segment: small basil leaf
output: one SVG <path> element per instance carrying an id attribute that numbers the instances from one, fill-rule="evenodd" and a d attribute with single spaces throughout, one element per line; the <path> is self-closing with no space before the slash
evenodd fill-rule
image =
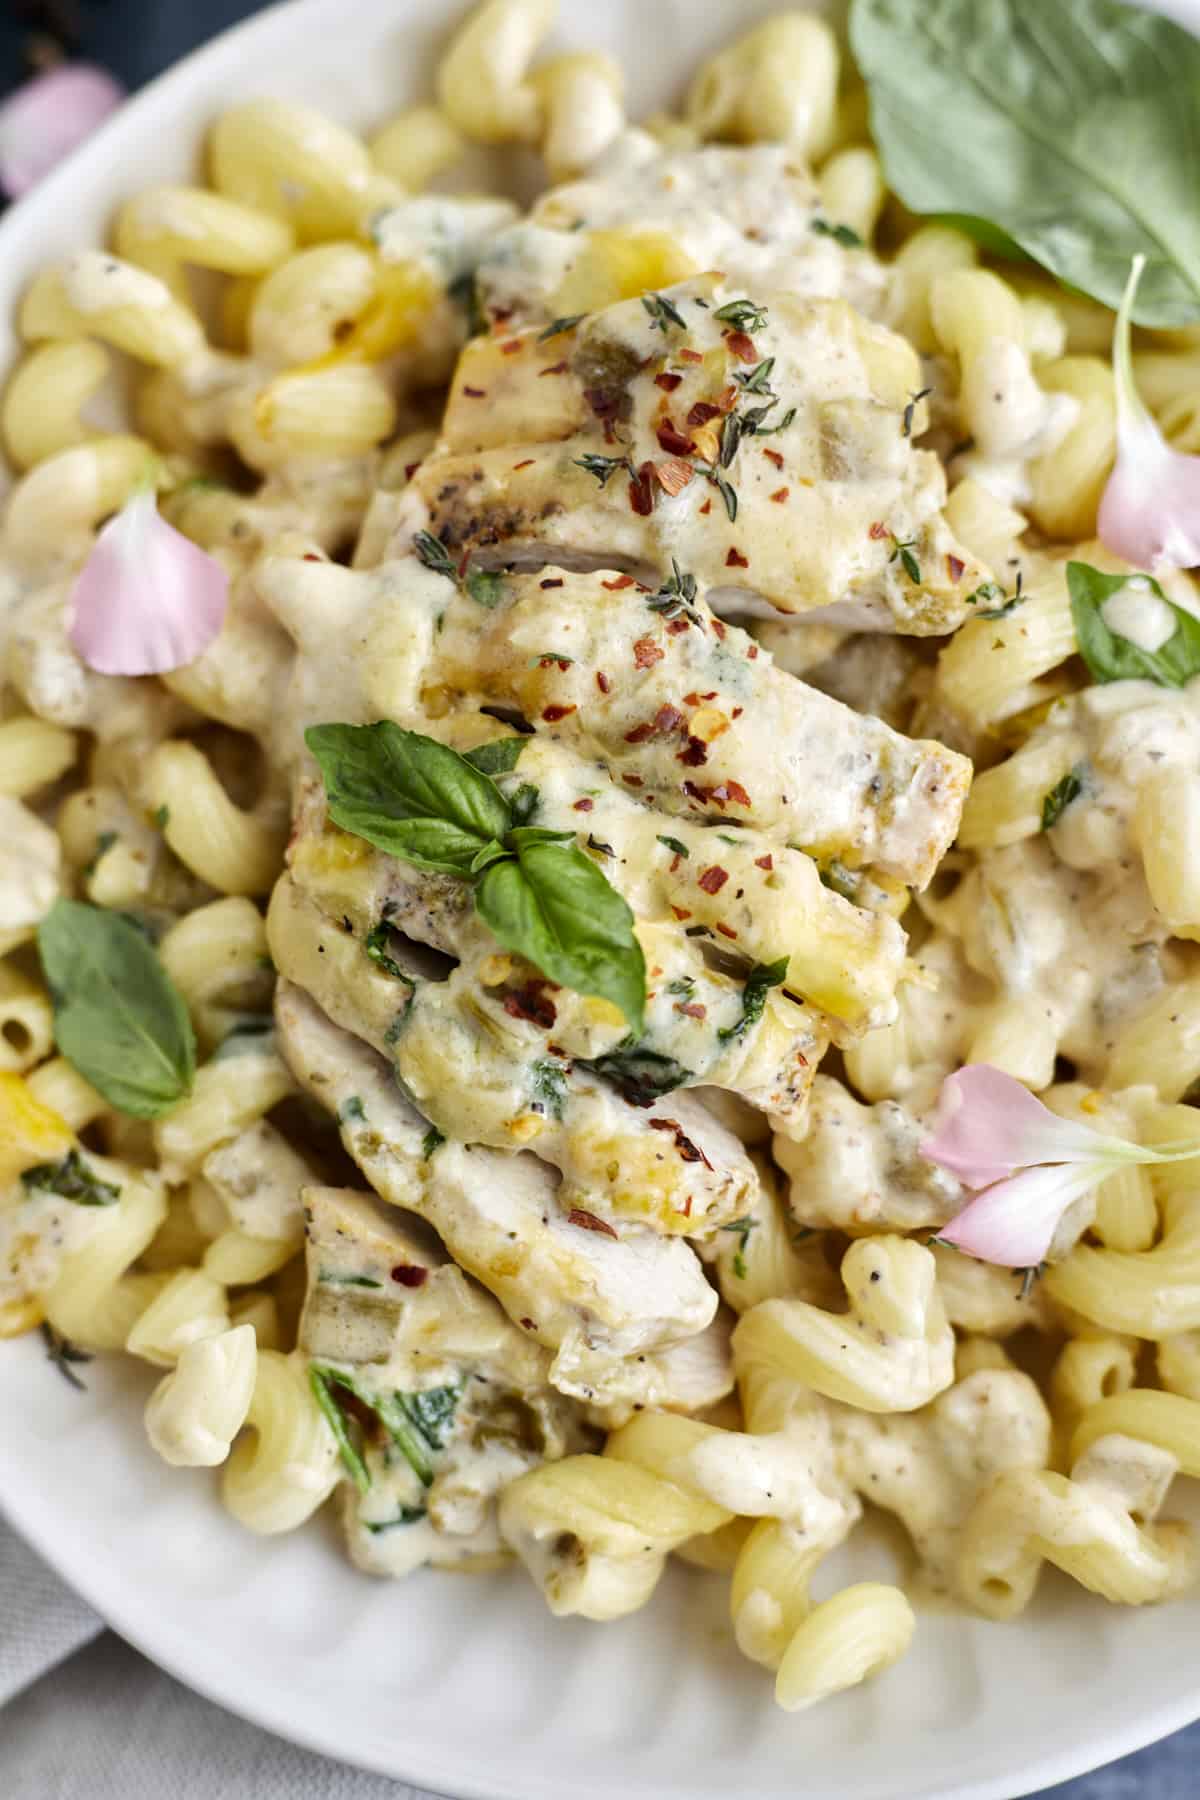
<path id="1" fill-rule="evenodd" d="M 464 583 L 467 594 L 478 604 L 486 610 L 493 610 L 500 602 L 504 596 L 504 577 L 497 571 L 474 570 L 468 574 Z"/>
<path id="2" fill-rule="evenodd" d="M 990 226 L 1070 285 L 1116 309 L 1135 253 L 1148 258 L 1137 300 L 1136 323 L 1155 326 L 1183 325 L 1200 318 L 1200 214 L 1195 205 L 1195 146 L 1200 139 L 1200 42 L 1166 18 L 1108 0 L 852 0 L 851 43 L 870 95 L 872 128 L 891 188 L 918 214 L 956 215 L 978 234 Z"/>
<path id="3" fill-rule="evenodd" d="M 19 1179 L 27 1191 L 46 1191 L 83 1206 L 104 1207 L 117 1203 L 121 1193 L 120 1186 L 100 1179 L 76 1150 L 72 1149 L 57 1163 L 39 1165 L 24 1171 Z"/>
<path id="4" fill-rule="evenodd" d="M 510 856 L 511 852 L 493 839 L 481 849 L 472 860 L 468 872 L 473 879 L 493 864 Z"/>
<path id="5" fill-rule="evenodd" d="M 1148 576 L 1111 575 L 1074 560 L 1067 565 L 1068 586 L 1078 648 L 1095 680 L 1102 683 L 1128 679 L 1144 679 L 1168 687 L 1182 687 L 1200 672 L 1200 620 L 1168 600 L 1157 581 Z M 1175 617 L 1175 630 L 1157 650 L 1147 650 L 1111 629 L 1103 617 L 1104 603 L 1127 587 L 1131 581 L 1146 584 L 1144 591 L 1147 604 L 1154 610 L 1156 600 L 1166 605 Z"/>
<path id="6" fill-rule="evenodd" d="M 1064 775 L 1044 797 L 1041 812 L 1041 831 L 1050 831 L 1058 822 L 1068 807 L 1079 797 L 1083 790 L 1082 770 L 1076 767 Z"/>
<path id="7" fill-rule="evenodd" d="M 733 1025 L 722 1029 L 717 1034 L 721 1042 L 728 1042 L 740 1038 L 761 1019 L 766 1003 L 767 995 L 772 988 L 782 985 L 787 977 L 789 958 L 786 956 L 769 965 L 758 964 L 752 969 L 743 987 L 741 1018 Z"/>
<path id="8" fill-rule="evenodd" d="M 485 873 L 476 892 L 476 904 L 481 917 L 504 947 L 526 957 L 549 979 L 575 991 L 604 998 L 621 1008 L 635 1033 L 641 1031 L 645 1002 L 645 968 L 642 952 L 633 931 L 633 916 L 624 899 L 577 845 L 537 842 L 520 846 L 517 860 L 496 864 Z"/>
<path id="9" fill-rule="evenodd" d="M 465 759 L 481 772 L 491 777 L 511 772 L 515 769 L 528 740 L 520 735 L 483 744 L 465 754 Z"/>
<path id="10" fill-rule="evenodd" d="M 573 831 L 561 831 L 543 827 L 515 826 L 510 834 L 511 842 L 518 851 L 523 847 L 539 843 L 574 842 L 576 835 Z"/>
<path id="11" fill-rule="evenodd" d="M 611 1051 L 579 1065 L 588 1069 L 613 1085 L 631 1105 L 644 1107 L 693 1080 L 693 1072 L 668 1055 L 653 1049 L 631 1036 L 624 1040 Z"/>
<path id="12" fill-rule="evenodd" d="M 510 823 L 509 809 L 493 782 L 463 756 L 430 738 L 385 721 L 366 726 L 328 724 L 309 728 L 305 741 L 319 764 L 326 787 L 330 815 L 336 824 L 385 852 L 432 871 L 467 877 L 478 851 L 506 834 Z"/>
<path id="13" fill-rule="evenodd" d="M 196 1045 L 187 1007 L 145 936 L 123 916 L 80 902 L 59 900 L 38 929 L 37 940 L 45 976 L 54 1003 L 56 1044 L 65 1057 L 115 1109 L 145 1120 L 159 1116 L 190 1092 L 194 1078 Z"/>

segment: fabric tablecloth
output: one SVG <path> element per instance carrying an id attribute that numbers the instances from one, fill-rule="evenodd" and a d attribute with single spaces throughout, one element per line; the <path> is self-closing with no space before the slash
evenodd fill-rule
<path id="1" fill-rule="evenodd" d="M 293 1747 L 196 1697 L 117 1639 L 0 1520 L 0 1796 L 8 1800 L 434 1800 L 404 1784 L 360 1773 Z M 0 92 L 27 74 L 33 34 L 53 35 L 74 55 L 84 55 L 113 69 L 134 87 L 220 29 L 258 9 L 255 0 L 14 0 L 0 12 Z M 1042 1800 L 1198 1800 L 1199 1725 L 1123 1762 L 1047 1792 Z"/>

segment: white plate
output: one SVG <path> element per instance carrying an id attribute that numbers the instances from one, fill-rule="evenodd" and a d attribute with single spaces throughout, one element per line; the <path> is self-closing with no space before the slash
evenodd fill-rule
<path id="1" fill-rule="evenodd" d="M 0 1501 L 14 1524 L 121 1634 L 186 1683 L 276 1732 L 333 1756 L 474 1800 L 702 1800 L 750 1789 L 762 1800 L 1011 1800 L 1156 1739 L 1200 1714 L 1196 1653 L 1200 1598 L 1134 1613 L 1111 1610 L 1054 1576 L 1030 1618 L 1004 1627 L 949 1614 L 923 1616 L 913 1653 L 880 1681 L 796 1719 L 773 1709 L 770 1681 L 736 1655 L 723 1618 L 723 1584 L 675 1571 L 646 1612 L 607 1628 L 551 1620 L 523 1577 L 420 1576 L 394 1586 L 355 1573 L 321 1525 L 282 1540 L 255 1540 L 217 1507 L 208 1476 L 166 1470 L 145 1446 L 139 1411 L 153 1375 L 117 1361 L 90 1365 L 87 1394 L 75 1394 L 48 1363 L 36 1338 L 3 1346 L 0 1388 Z M 27 278 L 44 259 L 96 241 L 116 202 L 151 181 L 188 173 L 203 126 L 229 100 L 267 92 L 307 100 L 357 124 L 370 124 L 425 88 L 435 44 L 457 7 L 390 0 L 294 0 L 227 34 L 146 91 L 0 226 L 0 321 L 8 317 Z M 773 10 L 771 0 L 563 0 L 569 38 L 619 53 L 630 72 L 634 112 L 668 100 L 698 56 L 744 22 Z"/>

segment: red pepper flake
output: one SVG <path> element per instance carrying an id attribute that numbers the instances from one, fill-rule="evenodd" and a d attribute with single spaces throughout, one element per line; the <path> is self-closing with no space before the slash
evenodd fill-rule
<path id="1" fill-rule="evenodd" d="M 477 398 L 481 398 L 486 397 L 486 390 L 476 388 L 465 384 L 461 391 L 466 397 Z"/>
<path id="2" fill-rule="evenodd" d="M 713 629 L 715 634 L 720 640 L 724 640 L 727 634 L 725 623 L 718 618 L 713 618 L 712 623 Z"/>
<path id="3" fill-rule="evenodd" d="M 887 525 L 881 521 L 874 521 L 869 529 L 869 537 L 875 541 L 881 541 L 888 538 L 890 534 Z"/>
<path id="4" fill-rule="evenodd" d="M 755 364 L 760 360 L 758 350 L 751 336 L 744 332 L 735 331 L 724 334 L 727 345 L 731 353 L 743 363 Z"/>
<path id="5" fill-rule="evenodd" d="M 694 768 L 704 766 L 707 760 L 708 751 L 706 743 L 701 739 L 695 736 L 689 736 L 686 747 L 677 755 L 677 760 L 686 766 Z M 685 791 L 688 784 L 685 783 Z"/>
<path id="6" fill-rule="evenodd" d="M 676 920 L 681 922 L 693 916 L 690 910 L 682 908 L 672 904 L 670 909 Z"/>
<path id="7" fill-rule="evenodd" d="M 560 588 L 565 585 L 563 578 L 548 578 L 539 583 L 540 588 L 544 590 Z"/>
<path id="8" fill-rule="evenodd" d="M 729 879 L 728 872 L 717 865 L 713 865 L 702 871 L 698 879 L 698 884 L 702 890 L 711 895 L 716 895 Z"/>
<path id="9" fill-rule="evenodd" d="M 513 466 L 513 472 L 517 472 L 529 466 L 533 466 L 535 459 L 529 458 L 524 460 Z"/>
<path id="10" fill-rule="evenodd" d="M 951 553 L 947 553 L 946 560 L 947 571 L 951 581 L 957 583 L 965 572 L 965 565 L 964 561 Z"/>
<path id="11" fill-rule="evenodd" d="M 723 797 L 737 804 L 748 808 L 751 804 L 751 799 L 746 789 L 737 780 L 729 779 L 714 791 L 714 797 Z"/>
<path id="12" fill-rule="evenodd" d="M 645 742 L 655 735 L 653 724 L 644 722 L 624 735 L 624 741 L 634 746 Z"/>
<path id="13" fill-rule="evenodd" d="M 632 510 L 640 516 L 648 516 L 653 512 L 656 490 L 653 484 L 654 472 L 654 464 L 650 460 L 641 464 L 635 475 L 631 477 L 629 485 L 629 497 Z"/>
<path id="14" fill-rule="evenodd" d="M 684 1015 L 702 1021 L 706 1018 L 706 1008 L 703 1004 L 693 1002 L 685 1004 L 677 1003 L 675 1010 Z"/>
<path id="15" fill-rule="evenodd" d="M 611 681 L 603 671 L 597 671 L 595 677 L 596 683 L 600 692 L 606 695 L 611 692 Z"/>
<path id="16" fill-rule="evenodd" d="M 683 490 L 692 480 L 695 472 L 690 464 L 681 458 L 674 457 L 664 463 L 656 464 L 654 472 L 661 486 L 669 495 L 674 496 Z"/>
<path id="17" fill-rule="evenodd" d="M 634 645 L 635 663 L 637 668 L 643 670 L 651 667 L 664 659 L 665 653 L 655 642 L 652 638 L 647 636 L 636 641 Z"/>
<path id="18" fill-rule="evenodd" d="M 758 659 L 759 653 L 759 646 L 756 644 L 751 644 L 748 649 L 747 654 L 747 659 L 752 661 Z"/>
<path id="19" fill-rule="evenodd" d="M 635 788 L 640 788 L 644 786 L 644 782 L 642 778 L 634 774 L 626 774 L 621 777 L 625 784 Z"/>
<path id="20" fill-rule="evenodd" d="M 720 922 L 716 923 L 716 930 L 731 940 L 736 940 L 738 936 L 737 931 Z"/>
<path id="21" fill-rule="evenodd" d="M 520 1327 L 529 1330 L 535 1330 L 535 1322 L 530 1318 L 524 1317 L 519 1320 Z"/>
<path id="22" fill-rule="evenodd" d="M 305 552 L 302 559 L 306 561 L 318 563 L 324 562 L 327 559 L 315 552 Z"/>
<path id="23" fill-rule="evenodd" d="M 662 420 L 657 429 L 656 435 L 659 445 L 670 457 L 684 457 L 692 453 L 695 448 L 692 438 L 681 432 L 669 416 Z"/>
<path id="24" fill-rule="evenodd" d="M 539 372 L 539 378 L 547 376 L 558 375 L 566 372 L 569 366 L 567 360 L 563 360 L 553 365 L 542 368 Z"/>
<path id="25" fill-rule="evenodd" d="M 513 316 L 514 308 L 489 308 L 492 317 L 493 327 L 499 327 L 508 321 Z"/>
<path id="26" fill-rule="evenodd" d="M 742 716 L 744 709 L 739 706 L 734 708 L 731 714 L 731 719 L 735 720 Z"/>
<path id="27" fill-rule="evenodd" d="M 668 622 L 666 628 L 669 635 L 679 635 L 685 632 L 689 629 L 689 621 L 685 618 L 678 618 Z"/>
<path id="28" fill-rule="evenodd" d="M 578 709 L 576 705 L 563 705 L 555 704 L 546 708 L 541 716 L 544 721 L 550 723 L 555 723 L 572 714 Z"/>
<path id="29" fill-rule="evenodd" d="M 698 691 L 693 690 L 683 697 L 684 703 L 686 705 L 695 707 L 700 705 L 702 697 Z"/>
<path id="30" fill-rule="evenodd" d="M 769 853 L 759 858 L 755 859 L 755 866 L 768 872 L 773 871 L 773 858 Z"/>
<path id="31" fill-rule="evenodd" d="M 686 423 L 695 429 L 707 423 L 712 419 L 721 416 L 722 408 L 709 402 L 697 402 L 692 407 L 687 416 Z"/>
<path id="32" fill-rule="evenodd" d="M 625 574 L 612 581 L 602 581 L 601 586 L 608 591 L 622 591 L 635 584 L 633 576 Z"/>
<path id="33" fill-rule="evenodd" d="M 699 509 L 700 516 L 706 516 L 711 513 L 712 507 L 712 503 L 710 499 L 704 502 Z"/>
<path id="34" fill-rule="evenodd" d="M 659 388 L 668 393 L 673 392 L 681 385 L 683 377 L 678 374 L 664 371 L 655 376 L 655 383 Z"/>
<path id="35" fill-rule="evenodd" d="M 586 813 L 594 810 L 594 802 L 591 798 L 585 797 L 572 804 L 574 810 Z"/>
<path id="36" fill-rule="evenodd" d="M 531 981 L 521 990 L 506 995 L 503 1002 L 504 1011 L 511 1017 L 536 1024 L 548 1030 L 555 1024 L 557 1016 L 555 1005 L 543 991 L 550 984 L 539 978 Z"/>
<path id="37" fill-rule="evenodd" d="M 420 466 L 419 460 L 405 465 L 405 479 L 410 481 Z"/>
<path id="38" fill-rule="evenodd" d="M 590 1212 L 580 1208 L 572 1208 L 567 1215 L 568 1223 L 587 1230 L 605 1235 L 614 1239 L 618 1239 L 618 1234 L 613 1227 Z"/>
<path id="39" fill-rule="evenodd" d="M 707 1157 L 686 1135 L 677 1121 L 669 1119 L 656 1119 L 648 1120 L 649 1128 L 672 1133 L 674 1137 L 676 1148 L 682 1161 L 690 1163 L 701 1162 L 711 1170 L 712 1166 Z"/>
<path id="40" fill-rule="evenodd" d="M 735 408 L 739 399 L 740 391 L 737 387 L 729 385 L 718 395 L 717 404 L 719 412 L 726 415 L 732 412 Z"/>
<path id="41" fill-rule="evenodd" d="M 712 790 L 698 785 L 689 780 L 682 783 L 684 795 L 702 804 L 706 804 L 711 794 Z"/>
<path id="42" fill-rule="evenodd" d="M 413 1289 L 421 1287 L 428 1278 L 428 1270 L 424 1267 L 400 1264 L 390 1270 L 391 1279 L 406 1288 Z"/>
<path id="43" fill-rule="evenodd" d="M 520 352 L 523 347 L 521 339 L 510 339 L 500 345 L 501 352 L 506 355 L 512 355 Z"/>
<path id="44" fill-rule="evenodd" d="M 790 495 L 790 490 L 786 485 L 773 492 L 769 497 L 771 501 L 778 504 L 782 504 L 786 502 Z"/>
<path id="45" fill-rule="evenodd" d="M 738 551 L 735 547 L 731 547 L 727 555 L 725 565 L 726 567 L 749 568 L 749 560 Z"/>
<path id="46" fill-rule="evenodd" d="M 699 364 L 703 362 L 703 358 L 702 354 L 688 348 L 683 348 L 679 353 L 680 360 L 686 362 L 693 364 Z"/>
<path id="47" fill-rule="evenodd" d="M 665 735 L 679 728 L 684 722 L 684 716 L 673 704 L 665 703 L 655 716 L 654 725 L 657 732 Z"/>

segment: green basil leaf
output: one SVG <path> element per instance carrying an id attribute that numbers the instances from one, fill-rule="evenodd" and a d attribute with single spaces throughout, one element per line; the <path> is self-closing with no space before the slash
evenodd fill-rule
<path id="1" fill-rule="evenodd" d="M 473 860 L 484 847 L 505 835 L 510 825 L 510 810 L 492 781 L 463 756 L 427 737 L 385 721 L 366 726 L 328 724 L 309 728 L 305 741 L 319 764 L 326 787 L 330 815 L 336 824 L 385 852 L 424 869 L 468 878 Z"/>
<path id="2" fill-rule="evenodd" d="M 1079 797 L 1083 790 L 1083 780 L 1082 767 L 1076 767 L 1063 776 L 1043 798 L 1041 814 L 1041 831 L 1050 831 L 1058 822 L 1068 807 Z"/>
<path id="3" fill-rule="evenodd" d="M 1148 258 L 1134 316 L 1140 325 L 1176 326 L 1200 319 L 1200 211 L 1195 202 L 1197 156 L 1200 152 L 1200 42 L 1163 16 L 1109 0 L 852 0 L 852 49 L 868 85 L 873 131 L 890 185 L 910 209 L 921 214 L 956 215 L 999 231 L 1063 281 L 1116 309 L 1135 253 Z"/>
<path id="4" fill-rule="evenodd" d="M 529 1089 L 531 1105 L 534 1110 L 559 1123 L 563 1121 L 568 1095 L 566 1072 L 562 1065 L 547 1058 L 534 1061 L 530 1070 Z"/>
<path id="5" fill-rule="evenodd" d="M 718 1033 L 719 1041 L 727 1042 L 740 1038 L 762 1018 L 769 990 L 785 983 L 790 958 L 785 956 L 770 965 L 755 965 L 747 978 L 743 988 L 741 1017 L 734 1025 L 721 1029 Z"/>
<path id="6" fill-rule="evenodd" d="M 472 859 L 468 872 L 471 878 L 477 877 L 493 864 L 510 856 L 511 852 L 495 840 L 491 840 Z"/>
<path id="7" fill-rule="evenodd" d="M 513 736 L 483 744 L 465 754 L 465 759 L 481 772 L 491 777 L 511 772 L 515 769 L 529 739 L 521 736 Z"/>
<path id="8" fill-rule="evenodd" d="M 19 1179 L 27 1191 L 46 1191 L 77 1204 L 93 1207 L 104 1207 L 117 1203 L 121 1193 L 120 1186 L 100 1179 L 76 1150 L 72 1149 L 57 1163 L 39 1165 L 24 1171 Z"/>
<path id="9" fill-rule="evenodd" d="M 399 1397 L 407 1416 L 433 1449 L 443 1449 L 446 1435 L 452 1424 L 462 1392 L 461 1384 L 452 1384 L 447 1386 L 409 1393 Z"/>
<path id="10" fill-rule="evenodd" d="M 1145 679 L 1162 686 L 1182 687 L 1200 672 L 1200 620 L 1168 600 L 1158 582 L 1146 575 L 1107 574 L 1082 562 L 1072 561 L 1067 564 L 1067 579 L 1078 648 L 1095 680 L 1102 683 L 1128 679 Z M 1102 615 L 1105 602 L 1133 582 L 1144 583 L 1147 603 L 1155 599 L 1169 607 L 1176 621 L 1175 631 L 1158 649 L 1149 651 L 1111 629 Z"/>
<path id="11" fill-rule="evenodd" d="M 535 842 L 518 845 L 517 860 L 498 863 L 485 873 L 476 891 L 476 905 L 481 916 L 504 947 L 526 957 L 550 980 L 584 994 L 601 996 L 621 1008 L 634 1031 L 641 1031 L 645 1002 L 645 966 L 628 905 L 591 860 L 574 844 Z"/>
<path id="12" fill-rule="evenodd" d="M 610 1052 L 580 1064 L 613 1085 L 631 1105 L 648 1107 L 656 1100 L 693 1080 L 693 1072 L 670 1056 L 649 1047 L 646 1043 L 631 1036 L 625 1039 Z"/>
<path id="13" fill-rule="evenodd" d="M 366 1493 L 371 1485 L 371 1477 L 352 1434 L 346 1417 L 334 1394 L 335 1385 L 355 1393 L 351 1380 L 338 1370 L 313 1363 L 309 1369 L 310 1387 L 317 1405 L 327 1421 L 334 1436 L 342 1462 L 361 1493 Z"/>
<path id="14" fill-rule="evenodd" d="M 187 1008 L 143 933 L 121 915 L 80 902 L 59 900 L 39 928 L 37 938 L 44 974 L 54 1002 L 56 1043 L 67 1060 L 118 1110 L 143 1120 L 158 1117 L 191 1091 L 195 1070 L 196 1044 Z"/>

